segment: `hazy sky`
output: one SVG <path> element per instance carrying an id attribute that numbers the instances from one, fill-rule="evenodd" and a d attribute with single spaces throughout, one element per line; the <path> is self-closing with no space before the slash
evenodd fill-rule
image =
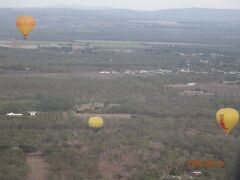
<path id="1" fill-rule="evenodd" d="M 236 9 L 240 9 L 240 0 L 0 0 L 0 7 L 42 7 L 58 5 L 58 4 L 65 5 L 74 5 L 85 6 L 104 7 L 123 8 L 139 10 L 154 10 L 158 9 L 181 8 L 195 7 L 214 8 L 223 8 L 227 9 L 231 8 Z"/>

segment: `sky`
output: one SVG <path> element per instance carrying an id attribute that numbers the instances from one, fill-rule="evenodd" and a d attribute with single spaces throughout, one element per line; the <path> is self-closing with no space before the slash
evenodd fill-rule
<path id="1" fill-rule="evenodd" d="M 161 9 L 184 8 L 188 8 L 193 7 L 206 8 L 229 9 L 240 9 L 240 0 L 5 0 L 0 0 L 0 8 L 3 7 L 50 7 L 58 5 L 65 6 L 71 5 L 72 6 L 74 5 L 86 7 L 101 7 L 116 8 L 120 8 L 138 10 L 156 10 Z"/>

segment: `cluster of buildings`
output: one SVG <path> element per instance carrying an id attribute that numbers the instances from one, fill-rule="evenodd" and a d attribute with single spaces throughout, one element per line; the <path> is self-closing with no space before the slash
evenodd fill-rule
<path id="1" fill-rule="evenodd" d="M 109 109 L 115 107 L 120 107 L 120 104 L 106 104 L 102 102 L 95 102 L 93 103 L 87 103 L 79 105 L 74 105 L 76 106 L 74 108 L 75 112 L 80 113 L 86 111 L 96 111 L 104 109 Z"/>
<path id="2" fill-rule="evenodd" d="M 150 74 L 148 75 L 157 74 L 162 74 L 185 73 L 205 74 L 208 74 L 208 72 L 204 71 L 200 72 L 196 71 L 193 71 L 188 68 L 173 68 L 172 70 L 166 69 L 160 69 L 144 70 L 146 69 L 138 70 L 126 70 L 122 72 L 116 71 L 100 71 L 99 74 L 104 75 L 111 75 L 124 74 L 129 75 L 146 74 Z M 212 72 L 215 73 L 224 73 L 226 75 L 236 75 L 240 77 L 240 72 L 234 71 L 226 72 L 219 70 L 217 70 L 213 69 Z"/>
<path id="3" fill-rule="evenodd" d="M 94 110 L 99 110 L 103 108 L 104 108 L 104 103 L 98 102 L 94 102 L 96 103 L 89 103 L 78 105 L 75 106 L 74 109 L 77 113 L 85 111 Z"/>
<path id="4" fill-rule="evenodd" d="M 110 75 L 123 74 L 129 75 L 144 74 L 168 74 L 172 73 L 172 70 L 163 69 L 147 70 L 141 69 L 143 70 L 126 70 L 122 72 L 116 71 L 101 71 L 98 73 L 103 75 L 104 74 Z"/>
<path id="5" fill-rule="evenodd" d="M 23 116 L 25 114 L 20 113 L 16 113 L 10 112 L 11 113 L 7 113 L 6 116 L 10 116 L 19 117 Z M 28 113 L 27 111 L 28 115 L 32 116 L 36 116 L 38 112 L 36 111 L 28 111 Z"/>
<path id="6" fill-rule="evenodd" d="M 72 43 L 61 43 L 43 44 L 30 44 L 16 43 L 16 41 L 14 40 L 11 41 L 0 41 L 0 48 L 20 49 L 36 50 L 40 50 L 43 51 L 46 49 L 57 51 L 61 51 L 59 52 L 66 54 L 64 53 L 72 54 L 81 53 L 82 50 L 90 47 L 88 43 L 81 45 L 76 45 Z"/>

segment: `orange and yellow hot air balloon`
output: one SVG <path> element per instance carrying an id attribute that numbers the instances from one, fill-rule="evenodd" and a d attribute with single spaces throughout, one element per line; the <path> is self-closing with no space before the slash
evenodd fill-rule
<path id="1" fill-rule="evenodd" d="M 32 31 L 36 24 L 36 23 L 35 19 L 31 16 L 24 15 L 22 16 L 18 16 L 16 20 L 16 25 L 18 29 L 22 34 L 25 40 L 26 39 L 27 39 L 28 36 Z"/>
<path id="2" fill-rule="evenodd" d="M 228 135 L 231 131 L 237 124 L 239 121 L 239 114 L 237 110 L 230 108 L 221 108 L 223 109 L 219 109 L 216 114 L 216 119 L 219 126 L 219 127 L 223 129 L 225 134 Z"/>

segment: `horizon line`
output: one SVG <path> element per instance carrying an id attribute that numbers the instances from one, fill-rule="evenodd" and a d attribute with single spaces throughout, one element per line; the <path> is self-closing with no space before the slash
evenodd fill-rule
<path id="1" fill-rule="evenodd" d="M 64 5 L 54 5 L 52 6 L 42 6 L 36 7 L 38 6 L 20 7 L 12 7 L 10 6 L 0 7 L 0 9 L 71 9 L 88 10 L 110 10 L 108 9 L 117 10 L 123 10 L 140 11 L 152 11 L 169 10 L 173 10 L 190 9 L 201 9 L 218 10 L 240 10 L 240 8 L 220 8 L 202 7 L 182 7 L 166 8 L 147 10 L 141 9 L 123 8 L 110 7 L 98 6 L 83 6 L 79 5 L 74 7 L 69 7 L 74 5 L 66 5 L 64 8 Z"/>

